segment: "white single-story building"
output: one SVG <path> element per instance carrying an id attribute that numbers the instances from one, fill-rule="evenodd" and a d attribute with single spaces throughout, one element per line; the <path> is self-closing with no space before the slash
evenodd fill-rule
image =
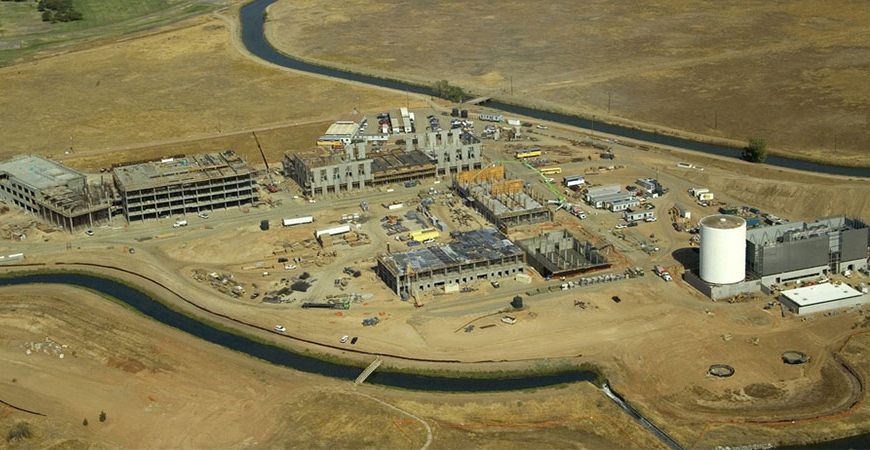
<path id="1" fill-rule="evenodd" d="M 789 309 L 799 315 L 804 315 L 870 303 L 870 295 L 863 294 L 859 291 L 845 284 L 825 283 L 783 291 L 780 296 L 780 301 Z"/>

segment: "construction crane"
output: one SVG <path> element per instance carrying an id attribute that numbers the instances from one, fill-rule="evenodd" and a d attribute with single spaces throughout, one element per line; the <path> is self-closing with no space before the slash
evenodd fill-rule
<path id="1" fill-rule="evenodd" d="M 272 177 L 270 167 L 255 132 L 251 132 L 254 138 L 257 146 L 265 164 L 267 174 L 269 179 L 269 183 L 266 188 L 273 193 L 278 192 L 278 189 Z"/>

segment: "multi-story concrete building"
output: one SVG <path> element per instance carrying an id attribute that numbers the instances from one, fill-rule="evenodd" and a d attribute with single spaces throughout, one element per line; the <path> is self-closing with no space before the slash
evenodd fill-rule
<path id="1" fill-rule="evenodd" d="M 452 134 L 446 130 L 438 133 L 423 133 L 397 136 L 393 146 L 379 146 L 373 151 L 369 141 L 351 143 L 340 148 L 326 148 L 322 147 L 286 152 L 284 158 L 284 175 L 295 180 L 305 195 L 323 195 L 362 189 L 368 186 L 449 174 L 481 167 L 481 143 L 468 136 L 462 137 L 459 132 Z"/>
<path id="2" fill-rule="evenodd" d="M 174 215 L 181 215 L 254 203 L 259 198 L 254 179 L 254 170 L 239 156 L 230 150 L 219 153 L 207 154 L 113 168 L 114 183 L 120 192 L 122 210 L 128 222 L 134 222 Z"/>
<path id="3" fill-rule="evenodd" d="M 417 293 L 439 289 L 445 289 L 459 285 L 512 276 L 524 271 L 525 265 L 524 252 L 495 229 L 483 229 L 459 233 L 451 243 L 441 246 L 422 247 L 399 253 L 383 254 L 377 257 L 377 274 L 397 295 L 413 295 Z"/>
<path id="4" fill-rule="evenodd" d="M 71 232 L 81 228 L 89 228 L 100 222 L 111 221 L 111 209 L 114 193 L 110 183 L 88 183 L 86 176 L 59 163 L 37 155 L 19 155 L 0 164 L 0 201 L 23 209 L 38 216 L 44 220 L 63 229 Z"/>

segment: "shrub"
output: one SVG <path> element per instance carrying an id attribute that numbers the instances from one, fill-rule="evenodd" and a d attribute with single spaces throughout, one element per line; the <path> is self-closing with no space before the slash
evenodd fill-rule
<path id="1" fill-rule="evenodd" d="M 23 440 L 28 439 L 32 437 L 32 432 L 29 423 L 25 422 L 16 422 L 7 434 L 7 441 L 10 442 L 17 440 Z"/>

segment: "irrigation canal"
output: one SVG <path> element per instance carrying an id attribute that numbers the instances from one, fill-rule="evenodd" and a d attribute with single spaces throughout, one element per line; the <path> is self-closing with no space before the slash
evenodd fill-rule
<path id="1" fill-rule="evenodd" d="M 395 80 L 381 78 L 308 63 L 283 54 L 270 45 L 264 34 L 265 12 L 267 7 L 278 0 L 254 0 L 241 8 L 240 15 L 242 42 L 249 52 L 265 61 L 295 70 L 430 96 L 437 96 L 431 88 Z M 577 117 L 491 100 L 485 103 L 486 107 L 510 113 L 577 127 L 660 145 L 737 158 L 741 158 L 741 150 L 737 148 L 691 140 Z M 805 171 L 856 177 L 870 177 L 870 168 L 854 168 L 823 164 L 770 155 L 766 159 L 766 164 Z"/>

